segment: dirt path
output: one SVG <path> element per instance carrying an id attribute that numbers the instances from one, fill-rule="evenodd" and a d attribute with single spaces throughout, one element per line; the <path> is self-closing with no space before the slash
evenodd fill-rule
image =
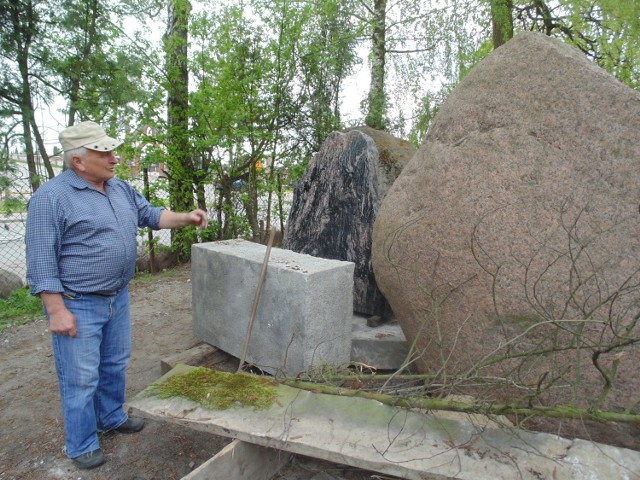
<path id="1" fill-rule="evenodd" d="M 183 427 L 149 420 L 142 433 L 134 435 L 104 435 L 100 444 L 108 461 L 96 471 L 78 471 L 62 452 L 64 443 L 60 402 L 47 325 L 44 319 L 30 324 L 13 327 L 0 334 L 0 470 L 0 479 L 102 479 L 179 479 L 220 450 L 230 440 L 209 434 L 187 430 Z M 187 264 L 163 276 L 139 278 L 131 284 L 133 352 L 128 372 L 127 397 L 131 397 L 146 387 L 161 375 L 160 360 L 168 355 L 188 349 L 197 343 L 191 332 L 191 301 L 190 268 Z"/>

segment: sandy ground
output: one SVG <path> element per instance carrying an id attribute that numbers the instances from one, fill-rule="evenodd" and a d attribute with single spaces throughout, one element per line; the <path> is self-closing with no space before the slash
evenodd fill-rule
<path id="1" fill-rule="evenodd" d="M 91 471 L 78 471 L 63 453 L 64 441 L 60 401 L 52 355 L 50 337 L 46 321 L 42 320 L 30 324 L 11 328 L 0 334 L 0 456 L 0 479 L 179 479 L 220 450 L 229 440 L 204 433 L 188 431 L 181 427 L 149 420 L 142 433 L 131 435 L 104 435 L 100 444 L 108 460 L 101 468 Z M 132 397 L 160 376 L 160 358 L 189 348 L 198 342 L 191 333 L 191 296 L 189 266 L 184 266 L 167 276 L 149 277 L 134 281 L 131 287 L 132 307 L 133 352 L 128 372 L 127 397 Z"/>
<path id="2" fill-rule="evenodd" d="M 143 431 L 134 435 L 108 434 L 101 437 L 101 447 L 107 458 L 106 463 L 97 469 L 88 471 L 77 470 L 63 452 L 64 441 L 60 401 L 47 323 L 42 319 L 27 325 L 11 327 L 0 334 L 0 480 L 70 479 L 77 480 L 180 479 L 216 453 L 231 440 L 164 422 L 148 420 Z M 128 371 L 127 398 L 131 398 L 161 376 L 160 359 L 186 350 L 199 343 L 191 332 L 191 300 L 190 265 L 184 265 L 168 273 L 153 277 L 148 276 L 135 279 L 131 285 L 133 351 Z M 289 468 L 279 474 L 280 479 L 343 478 L 354 479 L 387 478 L 354 469 L 297 457 Z"/>

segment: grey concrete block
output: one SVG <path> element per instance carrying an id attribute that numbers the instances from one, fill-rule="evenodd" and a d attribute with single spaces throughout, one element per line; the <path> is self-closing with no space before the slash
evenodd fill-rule
<path id="1" fill-rule="evenodd" d="M 323 362 L 331 364 L 349 363 L 351 350 L 354 263 L 323 259 L 286 250 L 272 248 L 245 362 L 253 364 L 272 374 L 295 375 Z M 241 240 L 195 244 L 192 249 L 193 326 L 196 337 L 237 357 L 241 356 L 255 294 L 266 251 L 266 246 Z"/>
<path id="2" fill-rule="evenodd" d="M 400 326 L 395 321 L 386 323 L 374 328 L 367 326 L 367 318 L 354 314 L 353 319 L 351 361 L 361 363 L 382 370 L 398 370 L 406 360 L 409 350 L 408 344 Z"/>

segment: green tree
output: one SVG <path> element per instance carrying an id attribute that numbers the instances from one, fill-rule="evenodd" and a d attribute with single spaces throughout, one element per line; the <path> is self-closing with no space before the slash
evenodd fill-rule
<path id="1" fill-rule="evenodd" d="M 297 87 L 295 96 L 300 107 L 295 117 L 292 129 L 299 140 L 300 149 L 293 146 L 296 151 L 295 158 L 307 159 L 313 153 L 318 151 L 329 133 L 341 128 L 341 98 L 344 81 L 352 72 L 358 60 L 355 50 L 361 33 L 361 26 L 356 23 L 351 13 L 355 2 L 342 0 L 329 0 L 325 1 L 304 2 L 301 6 L 298 2 L 287 2 L 299 8 L 292 13 L 299 19 L 294 23 L 283 15 L 269 15 L 270 18 L 280 18 L 280 22 L 288 29 L 281 33 L 279 43 L 287 43 L 291 46 L 284 52 L 293 57 L 297 65 L 295 75 L 298 81 L 289 82 Z M 294 24 L 299 26 L 295 35 L 290 33 Z"/>
<path id="2" fill-rule="evenodd" d="M 599 65 L 633 88 L 640 89 L 640 47 L 637 40 L 640 35 L 640 3 L 635 0 L 530 0 L 515 2 L 513 6 L 516 28 L 538 31 L 559 38 L 577 47 Z"/>
<path id="3" fill-rule="evenodd" d="M 188 33 L 191 5 L 188 0 L 171 0 L 168 5 L 168 24 L 167 31 L 163 40 L 166 57 L 167 123 L 166 140 L 170 206 L 175 211 L 187 211 L 193 209 L 194 203 L 191 172 L 194 170 L 193 153 L 190 143 L 189 122 L 189 102 Z M 190 249 L 195 240 L 195 228 L 187 228 L 172 231 L 172 246 L 182 260 L 188 260 L 190 256 Z"/>
<path id="4" fill-rule="evenodd" d="M 108 2 L 97 0 L 61 0 L 60 8 L 54 20 L 57 28 L 51 35 L 51 53 L 48 63 L 57 80 L 55 88 L 67 101 L 67 125 L 73 125 L 77 120 L 91 119 L 99 122 L 114 130 L 122 129 L 127 120 L 135 115 L 135 107 L 143 101 L 148 91 L 141 83 L 155 64 L 148 54 L 150 47 L 149 42 L 139 38 L 131 38 L 118 23 L 136 18 L 127 0 L 112 0 Z"/>
<path id="5" fill-rule="evenodd" d="M 123 30 L 109 19 L 129 19 L 132 7 L 127 0 L 115 0 L 107 2 L 96 0 L 31 0 L 9 1 L 3 0 L 2 8 L 8 15 L 2 15 L 0 39 L 4 55 L 0 59 L 3 70 L 0 98 L 1 112 L 4 117 L 20 118 L 30 179 L 34 190 L 39 186 L 41 180 L 38 162 L 42 162 L 48 178 L 52 178 L 55 173 L 51 165 L 40 130 L 35 120 L 35 109 L 50 105 L 55 94 L 67 100 L 68 125 L 75 123 L 77 117 L 99 121 L 110 130 L 123 130 L 128 118 L 132 117 L 136 104 L 141 102 L 146 91 L 139 86 L 144 70 L 140 55 L 126 43 Z"/>
<path id="6" fill-rule="evenodd" d="M 368 107 L 365 123 L 369 127 L 381 130 L 387 128 L 387 122 L 385 118 L 387 107 L 387 93 L 385 89 L 386 62 L 387 46 L 386 42 L 387 24 L 387 0 L 374 0 L 373 8 L 370 10 L 372 15 L 371 40 L 372 47 L 370 57 L 370 67 L 371 79 L 370 88 L 367 101 Z"/>
<path id="7" fill-rule="evenodd" d="M 497 48 L 513 37 L 513 0 L 491 0 L 491 12 L 492 34 L 492 39 L 494 48 Z"/>
<path id="8" fill-rule="evenodd" d="M 271 139 L 265 157 L 264 186 L 267 196 L 266 229 L 270 229 L 273 195 L 277 195 L 281 229 L 283 225 L 281 206 L 283 202 L 282 179 L 283 170 L 291 171 L 292 167 L 306 163 L 312 154 L 320 149 L 325 139 L 331 132 L 342 128 L 340 118 L 341 86 L 356 62 L 355 48 L 358 35 L 358 27 L 349 13 L 354 2 L 341 0 L 302 2 L 287 0 L 269 1 L 259 0 L 254 3 L 272 34 L 266 47 L 273 58 L 269 82 L 273 85 L 273 103 L 274 121 L 271 125 Z"/>
<path id="9" fill-rule="evenodd" d="M 2 125 L 2 129 L 4 138 L 0 150 L 0 196 L 4 195 L 6 191 L 10 188 L 13 182 L 13 174 L 16 174 L 17 169 L 14 163 L 10 157 L 10 144 L 12 135 L 10 126 L 8 129 L 5 125 Z"/>
<path id="10" fill-rule="evenodd" d="M 245 67 L 247 55 L 251 44 L 250 36 L 253 29 L 245 22 L 241 8 L 229 7 L 216 15 L 207 13 L 194 17 L 192 24 L 193 52 L 192 72 L 196 89 L 190 95 L 193 141 L 199 157 L 203 162 L 203 171 L 209 172 L 217 187 L 218 197 L 215 207 L 217 214 L 216 238 L 232 238 L 245 232 L 236 211 L 234 185 L 248 180 L 248 164 L 240 158 L 246 134 L 244 116 L 249 115 L 249 107 L 245 108 L 246 95 L 250 90 L 247 84 L 248 71 Z"/>
<path id="11" fill-rule="evenodd" d="M 454 66 L 457 75 L 459 52 L 471 52 L 479 46 L 478 33 L 475 28 L 481 5 L 471 0 L 454 0 L 447 2 L 416 2 L 412 0 L 401 0 L 395 3 L 384 0 L 359 0 L 360 8 L 353 13 L 366 29 L 363 39 L 369 49 L 370 89 L 364 106 L 365 114 L 365 124 L 374 128 L 402 133 L 405 129 L 404 106 L 421 103 L 415 100 L 425 94 L 432 79 L 436 79 L 440 83 L 448 83 Z M 392 111 L 402 112 L 393 119 Z"/>
<path id="12" fill-rule="evenodd" d="M 637 41 L 640 36 L 640 3 L 635 0 L 495 0 L 461 1 L 450 2 L 452 8 L 433 9 L 431 17 L 423 23 L 425 34 L 438 53 L 421 60 L 417 57 L 410 57 L 408 63 L 401 67 L 395 66 L 403 90 L 412 92 L 415 98 L 414 121 L 410 136 L 414 142 L 420 143 L 433 117 L 451 89 L 458 83 L 475 64 L 519 31 L 538 31 L 560 39 L 577 47 L 596 63 L 633 88 L 640 89 L 640 46 Z M 426 71 L 439 79 L 435 86 L 424 90 L 416 83 Z"/>
<path id="13" fill-rule="evenodd" d="M 237 222 L 235 197 L 240 201 L 253 238 L 259 241 L 265 232 L 259 220 L 265 210 L 259 210 L 259 199 L 267 196 L 265 227 L 270 228 L 273 193 L 282 194 L 281 171 L 290 165 L 304 162 L 310 153 L 316 151 L 329 133 L 339 127 L 340 86 L 356 58 L 345 50 L 356 38 L 348 30 L 349 23 L 336 20 L 342 2 L 297 2 L 289 0 L 268 1 L 256 1 L 252 4 L 261 21 L 246 15 L 244 9 L 238 6 L 230 6 L 215 14 L 209 12 L 194 19 L 192 36 L 194 47 L 192 73 L 196 89 L 191 95 L 194 141 L 198 148 L 204 171 L 208 171 L 218 187 L 219 197 L 216 207 L 222 236 L 235 235 L 242 224 Z"/>
<path id="14" fill-rule="evenodd" d="M 44 25 L 43 20 L 46 16 L 45 5 L 41 2 L 30 0 L 1 0 L 0 10 L 6 13 L 0 17 L 0 43 L 3 53 L 1 66 L 3 70 L 0 94 L 3 104 L 3 116 L 18 116 L 20 119 L 31 187 L 34 192 L 41 184 L 36 162 L 36 153 L 35 142 L 50 178 L 54 176 L 34 115 L 34 100 L 37 91 L 46 92 L 46 86 L 39 80 L 35 58 L 46 56 L 42 41 Z"/>

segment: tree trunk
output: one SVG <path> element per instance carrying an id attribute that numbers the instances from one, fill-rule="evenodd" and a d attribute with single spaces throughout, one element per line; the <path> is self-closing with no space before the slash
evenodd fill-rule
<path id="1" fill-rule="evenodd" d="M 169 4 L 168 27 L 164 41 L 167 69 L 167 123 L 168 127 L 167 138 L 167 164 L 170 172 L 169 183 L 169 198 L 171 208 L 176 211 L 187 211 L 193 209 L 194 201 L 191 181 L 193 169 L 189 139 L 188 86 L 189 79 L 187 62 L 188 44 L 188 27 L 191 5 L 188 0 L 171 0 Z M 187 228 L 172 231 L 172 246 L 181 261 L 190 259 L 190 248 L 195 239 L 193 229 Z"/>
<path id="2" fill-rule="evenodd" d="M 512 0 L 491 0 L 492 37 L 493 41 L 494 49 L 505 43 L 513 37 L 513 4 Z"/>
<path id="3" fill-rule="evenodd" d="M 221 180 L 222 184 L 220 208 L 218 216 L 222 229 L 222 239 L 230 239 L 235 237 L 235 230 L 233 226 L 234 222 L 232 217 L 235 214 L 232 199 L 232 183 L 230 179 L 227 175 L 224 175 L 223 179 Z"/>
<path id="4" fill-rule="evenodd" d="M 16 60 L 20 74 L 20 95 L 18 99 L 21 116 L 21 122 L 23 129 L 23 137 L 30 182 L 33 193 L 40 187 L 40 180 L 36 167 L 31 126 L 34 112 L 31 94 L 29 67 L 29 59 L 32 36 L 34 32 L 35 16 L 32 3 L 28 2 L 24 5 L 12 3 L 9 13 L 14 32 Z"/>
<path id="5" fill-rule="evenodd" d="M 282 184 L 282 174 L 278 172 L 277 177 L 277 187 L 278 209 L 280 230 L 283 234 L 285 229 L 284 220 L 284 211 L 283 198 L 284 196 Z"/>
<path id="6" fill-rule="evenodd" d="M 32 191 L 33 193 L 40 187 L 40 180 L 36 166 L 29 118 L 32 114 L 32 111 L 27 108 L 22 108 L 22 115 L 23 137 L 30 183 Z"/>
<path id="7" fill-rule="evenodd" d="M 149 269 L 152 274 L 156 273 L 157 271 L 155 255 L 155 245 L 153 233 L 152 229 L 148 229 L 147 236 L 148 234 L 149 261 Z M 143 175 L 144 195 L 147 200 L 150 201 L 150 186 L 149 181 L 148 168 L 145 167 L 143 170 Z"/>
<path id="8" fill-rule="evenodd" d="M 534 0 L 533 4 L 536 10 L 536 14 L 542 17 L 544 28 L 544 33 L 549 36 L 550 36 L 556 26 L 552 16 L 551 11 L 547 5 L 544 0 Z"/>
<path id="9" fill-rule="evenodd" d="M 268 183 L 268 196 L 266 218 L 266 226 L 265 231 L 268 232 L 271 230 L 271 220 L 273 205 L 273 196 L 275 185 L 276 171 L 275 173 L 276 153 L 276 145 L 274 141 L 274 150 L 271 157 L 271 161 L 269 166 Z"/>
<path id="10" fill-rule="evenodd" d="M 52 166 L 41 135 L 34 118 L 32 115 L 31 120 L 32 132 L 35 137 L 43 164 L 47 172 L 48 180 L 54 178 L 55 174 Z"/>
<path id="11" fill-rule="evenodd" d="M 386 10 L 387 0 L 375 0 L 374 5 L 374 12 L 372 42 L 372 51 L 370 57 L 371 67 L 371 83 L 368 98 L 368 111 L 365 120 L 365 125 L 378 130 L 382 130 L 386 127 L 385 116 L 386 111 L 385 76 L 386 34 Z"/>
<path id="12" fill-rule="evenodd" d="M 243 198 L 243 204 L 245 208 L 246 217 L 249 222 L 252 233 L 252 240 L 256 242 L 260 242 L 260 228 L 258 220 L 258 188 L 257 184 L 258 180 L 257 175 L 256 163 L 254 160 L 249 167 L 249 180 L 247 183 L 247 193 L 246 198 Z"/>
<path id="13" fill-rule="evenodd" d="M 73 74 L 71 78 L 69 94 L 69 110 L 68 127 L 75 124 L 80 96 L 81 82 L 87 63 L 93 52 L 96 40 L 96 24 L 97 20 L 101 15 L 99 10 L 98 1 L 92 0 L 84 3 L 84 12 L 86 23 L 85 35 L 84 37 L 85 41 L 81 48 L 81 52 L 73 66 Z"/>

